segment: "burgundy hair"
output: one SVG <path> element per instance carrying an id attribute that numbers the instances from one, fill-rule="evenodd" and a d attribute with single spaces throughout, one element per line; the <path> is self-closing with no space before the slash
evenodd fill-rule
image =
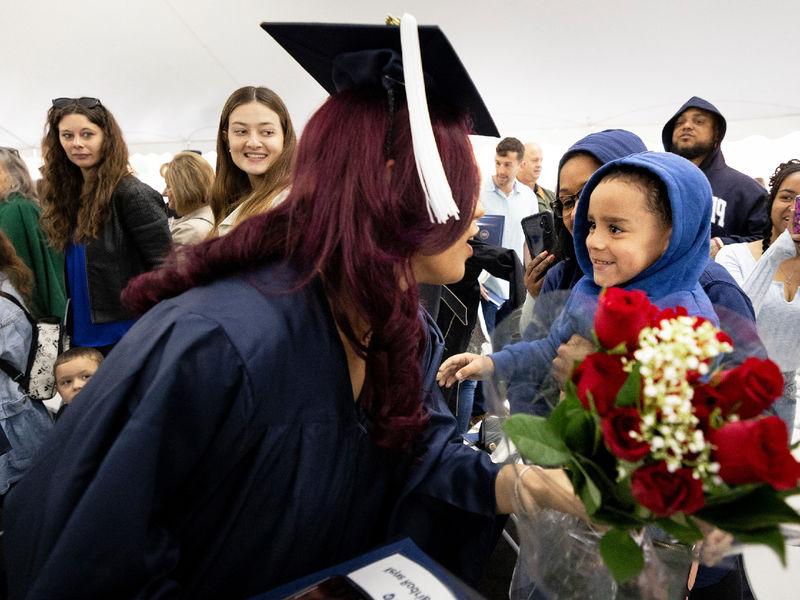
<path id="1" fill-rule="evenodd" d="M 309 121 L 300 140 L 291 193 L 283 203 L 271 211 L 243 222 L 232 234 L 175 251 L 159 270 L 138 276 L 123 293 L 123 300 L 134 313 L 142 313 L 164 298 L 175 296 L 190 288 L 273 261 L 287 261 L 298 274 L 297 289 L 321 275 L 335 319 L 355 350 L 367 360 L 367 375 L 360 401 L 373 426 L 373 439 L 383 447 L 407 450 L 425 426 L 428 417 L 419 399 L 423 381 L 419 362 L 426 345 L 426 332 L 419 318 L 419 295 L 410 264 L 412 254 L 434 254 L 452 245 L 468 229 L 477 199 L 479 176 L 468 137 L 469 125 L 467 119 L 431 109 L 434 132 L 453 195 L 462 216 L 443 225 L 430 223 L 415 163 L 406 107 L 399 108 L 394 120 L 393 168 L 388 172 L 384 146 L 389 120 L 385 96 L 363 91 L 342 92 L 330 98 Z M 359 315 L 371 332 L 367 343 L 358 340 L 344 308 Z"/>

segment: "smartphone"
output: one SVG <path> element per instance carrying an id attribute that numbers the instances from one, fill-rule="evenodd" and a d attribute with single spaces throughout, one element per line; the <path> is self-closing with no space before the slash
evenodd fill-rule
<path id="1" fill-rule="evenodd" d="M 800 234 L 800 195 L 797 195 L 795 199 L 794 211 L 793 216 L 791 230 L 791 234 Z"/>
<path id="2" fill-rule="evenodd" d="M 535 257 L 540 253 L 544 251 L 552 252 L 555 245 L 554 222 L 552 213 L 545 211 L 523 218 L 521 224 L 525 236 L 525 240 L 531 257 Z"/>

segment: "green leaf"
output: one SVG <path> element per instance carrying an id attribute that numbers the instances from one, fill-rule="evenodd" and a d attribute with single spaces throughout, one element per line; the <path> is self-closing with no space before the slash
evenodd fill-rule
<path id="1" fill-rule="evenodd" d="M 680 513 L 676 513 L 669 518 L 657 519 L 656 524 L 673 537 L 682 543 L 691 545 L 697 541 L 703 539 L 703 534 L 696 525 L 687 519 Z"/>
<path id="2" fill-rule="evenodd" d="M 714 507 L 729 504 L 738 500 L 750 494 L 764 484 L 753 483 L 755 484 L 747 484 L 731 487 L 724 484 L 722 488 L 716 488 L 713 494 L 705 499 L 705 507 Z"/>
<path id="3" fill-rule="evenodd" d="M 737 532 L 734 537 L 740 542 L 754 544 L 762 544 L 767 546 L 775 551 L 784 567 L 786 566 L 785 549 L 785 540 L 783 535 L 777 526 L 774 526 L 745 532 Z"/>
<path id="4" fill-rule="evenodd" d="M 565 401 L 576 400 L 582 409 L 582 404 L 581 404 L 577 394 L 577 387 L 571 378 L 569 378 L 564 385 L 564 395 Z"/>
<path id="5" fill-rule="evenodd" d="M 640 518 L 632 511 L 611 506 L 606 501 L 601 508 L 591 516 L 593 521 L 622 529 L 639 528 L 645 524 L 645 520 Z"/>
<path id="6" fill-rule="evenodd" d="M 597 454 L 601 447 L 604 447 L 603 442 L 602 430 L 601 426 L 600 417 L 596 413 L 592 415 L 594 420 L 595 426 L 595 434 L 592 454 L 593 456 Z"/>
<path id="7" fill-rule="evenodd" d="M 612 355 L 624 355 L 628 353 L 627 347 L 625 342 L 620 342 L 618 345 L 611 349 L 606 351 L 607 354 Z"/>
<path id="8" fill-rule="evenodd" d="M 553 430 L 545 418 L 528 415 L 514 415 L 508 419 L 504 425 L 504 430 L 524 458 L 535 464 L 548 467 L 561 467 L 566 465 L 570 462 L 571 454 L 564 442 Z"/>
<path id="9" fill-rule="evenodd" d="M 601 555 L 605 563 L 615 580 L 619 583 L 635 578 L 640 573 L 644 566 L 644 557 L 641 549 L 625 530 L 611 529 L 601 539 L 599 545 Z"/>
<path id="10" fill-rule="evenodd" d="M 582 410 L 580 411 L 572 411 L 569 415 L 563 437 L 566 444 L 572 451 L 585 455 L 589 455 L 593 454 L 595 435 L 595 421 L 589 414 Z"/>
<path id="11" fill-rule="evenodd" d="M 741 532 L 754 531 L 786 523 L 800 523 L 800 515 L 790 506 L 786 503 L 782 496 L 770 486 L 762 484 L 752 489 L 748 493 L 738 494 L 738 490 L 734 490 L 728 494 L 732 499 L 726 502 L 707 505 L 694 515 L 734 535 Z"/>
<path id="12" fill-rule="evenodd" d="M 602 496 L 600 490 L 580 463 L 574 459 L 573 464 L 577 470 L 583 475 L 579 484 L 576 488 L 577 493 L 581 500 L 588 514 L 593 515 L 602 506 Z"/>
<path id="13" fill-rule="evenodd" d="M 569 413 L 571 412 L 571 408 L 569 400 L 563 400 L 557 404 L 547 418 L 548 423 L 553 431 L 563 438 L 566 434 L 567 424 L 569 420 Z"/>
<path id="14" fill-rule="evenodd" d="M 616 407 L 636 407 L 639 401 L 641 385 L 640 365 L 636 361 L 631 372 L 617 394 L 615 401 Z"/>

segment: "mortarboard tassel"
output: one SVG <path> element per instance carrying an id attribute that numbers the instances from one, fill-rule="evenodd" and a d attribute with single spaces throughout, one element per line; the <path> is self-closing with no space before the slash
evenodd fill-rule
<path id="1" fill-rule="evenodd" d="M 401 19 L 400 30 L 405 89 L 409 115 L 413 146 L 417 170 L 426 198 L 428 212 L 432 222 L 444 223 L 451 217 L 459 218 L 459 212 L 443 167 L 432 129 L 425 90 L 416 17 L 406 13 Z"/>

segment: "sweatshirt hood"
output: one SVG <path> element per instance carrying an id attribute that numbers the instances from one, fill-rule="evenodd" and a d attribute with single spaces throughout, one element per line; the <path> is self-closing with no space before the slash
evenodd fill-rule
<path id="1" fill-rule="evenodd" d="M 559 173 L 566 161 L 576 154 L 583 153 L 591 155 L 602 165 L 614 160 L 628 155 L 647 151 L 645 144 L 638 136 L 631 132 L 621 129 L 610 129 L 588 135 L 573 144 L 561 158 L 558 169 Z"/>
<path id="2" fill-rule="evenodd" d="M 589 199 L 593 190 L 609 172 L 622 165 L 637 167 L 655 174 L 666 186 L 672 212 L 672 231 L 667 249 L 661 257 L 622 287 L 642 290 L 652 299 L 662 298 L 675 292 L 694 290 L 709 258 L 710 225 L 712 206 L 712 194 L 708 180 L 701 170 L 689 161 L 677 155 L 669 153 L 643 152 L 615 160 L 603 166 L 592 176 L 584 187 L 577 205 L 574 226 L 574 239 L 577 261 L 586 276 L 581 282 L 599 293 L 599 287 L 593 282 L 593 268 L 586 245 L 589 228 L 588 219 Z"/>
<path id="3" fill-rule="evenodd" d="M 672 147 L 672 139 L 675 124 L 679 116 L 689 108 L 701 109 L 714 114 L 717 124 L 719 135 L 718 148 L 724 138 L 726 133 L 727 125 L 725 118 L 721 113 L 714 105 L 702 98 L 694 96 L 684 103 L 672 117 L 667 121 L 662 130 L 662 141 L 665 151 L 670 152 Z"/>

